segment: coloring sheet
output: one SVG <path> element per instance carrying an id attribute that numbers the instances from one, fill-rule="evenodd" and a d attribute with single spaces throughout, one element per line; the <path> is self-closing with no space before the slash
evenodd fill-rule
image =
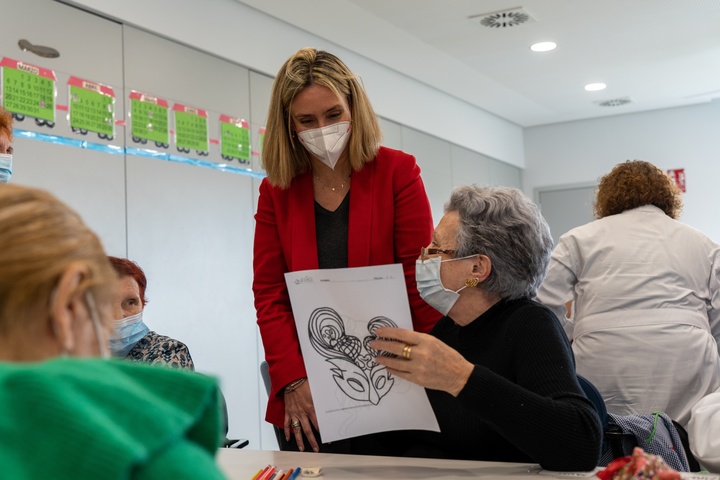
<path id="1" fill-rule="evenodd" d="M 299 338 L 323 442 L 328 442 L 376 432 L 407 429 L 439 431 L 438 424 L 424 389 L 387 372 L 385 368 L 373 362 L 377 353 L 370 348 L 369 343 L 374 337 L 375 330 L 383 326 L 413 329 L 403 269 L 400 264 L 368 267 L 298 271 L 285 274 Z"/>

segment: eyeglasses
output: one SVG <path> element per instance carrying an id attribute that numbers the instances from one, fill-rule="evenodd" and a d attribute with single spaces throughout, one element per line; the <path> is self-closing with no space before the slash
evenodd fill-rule
<path id="1" fill-rule="evenodd" d="M 430 248 L 422 247 L 420 256 L 422 261 L 426 260 L 428 256 L 432 256 L 440 254 L 453 255 L 455 254 L 457 250 L 451 249 Z"/>

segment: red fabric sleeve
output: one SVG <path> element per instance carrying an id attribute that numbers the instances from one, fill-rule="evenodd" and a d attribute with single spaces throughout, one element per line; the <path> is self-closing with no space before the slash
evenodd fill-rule
<path id="1" fill-rule="evenodd" d="M 284 420 L 284 403 L 277 397 L 283 387 L 294 380 L 306 376 L 305 370 L 284 275 L 288 270 L 284 246 L 278 228 L 278 222 L 286 220 L 278 217 L 288 213 L 275 210 L 272 188 L 266 179 L 261 184 L 256 217 L 253 266 L 254 272 L 253 289 L 257 319 L 272 380 L 272 387 L 266 420 L 276 425 L 282 425 Z"/>

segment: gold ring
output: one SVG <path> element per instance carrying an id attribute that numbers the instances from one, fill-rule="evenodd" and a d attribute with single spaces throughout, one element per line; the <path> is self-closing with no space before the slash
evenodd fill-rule
<path id="1" fill-rule="evenodd" d="M 291 423 L 291 426 L 294 430 L 296 428 L 300 428 L 301 424 L 299 421 L 295 421 Z"/>
<path id="2" fill-rule="evenodd" d="M 403 349 L 402 355 L 404 359 L 410 360 L 411 358 L 411 352 L 413 347 L 410 345 L 408 345 L 406 344 Z"/>

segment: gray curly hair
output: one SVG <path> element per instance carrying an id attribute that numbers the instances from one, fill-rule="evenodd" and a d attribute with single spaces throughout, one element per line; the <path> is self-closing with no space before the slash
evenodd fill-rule
<path id="1" fill-rule="evenodd" d="M 457 248 L 455 256 L 459 258 L 479 254 L 488 256 L 492 263 L 491 273 L 480 286 L 486 292 L 498 295 L 504 299 L 515 299 L 525 297 L 534 297 L 537 289 L 545 276 L 553 245 L 549 227 L 535 204 L 518 189 L 506 187 L 483 187 L 470 185 L 454 188 L 444 212 L 458 212 L 460 219 L 460 227 L 456 238 Z"/>

